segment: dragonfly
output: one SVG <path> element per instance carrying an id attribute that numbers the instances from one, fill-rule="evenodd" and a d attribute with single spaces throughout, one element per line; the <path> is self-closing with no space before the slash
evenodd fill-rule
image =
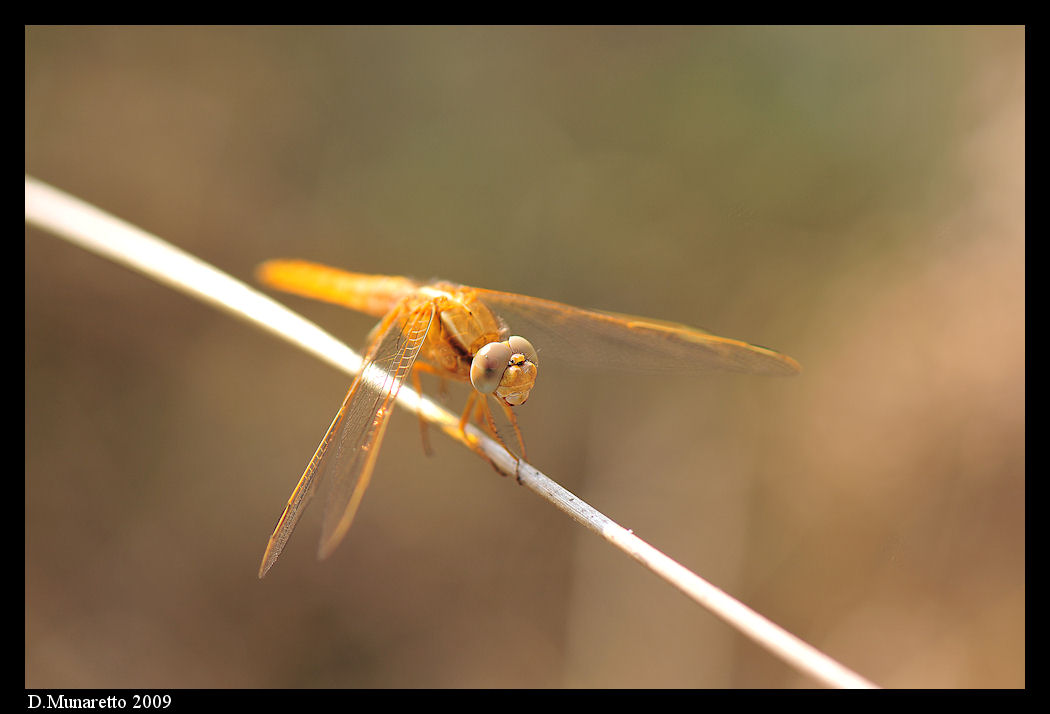
<path id="1" fill-rule="evenodd" d="M 636 371 L 674 373 L 713 370 L 779 376 L 798 374 L 801 366 L 792 358 L 769 349 L 672 322 L 579 308 L 540 298 L 437 281 L 424 283 L 406 277 L 360 274 L 305 261 L 280 259 L 264 262 L 256 272 L 260 281 L 271 288 L 339 305 L 380 318 L 368 338 L 362 366 L 333 421 L 293 491 L 267 545 L 258 574 L 261 579 L 276 563 L 311 498 L 321 489 L 327 492 L 318 557 L 326 558 L 345 537 L 371 479 L 395 399 L 407 378 L 418 388 L 420 372 L 471 384 L 471 391 L 459 425 L 463 431 L 473 416 L 503 444 L 489 406 L 490 396 L 511 423 L 524 459 L 524 445 L 512 408 L 525 404 L 538 377 L 539 352 L 525 337 L 510 334 L 508 319 L 522 332 L 543 336 L 543 357 L 586 367 L 593 365 Z"/>

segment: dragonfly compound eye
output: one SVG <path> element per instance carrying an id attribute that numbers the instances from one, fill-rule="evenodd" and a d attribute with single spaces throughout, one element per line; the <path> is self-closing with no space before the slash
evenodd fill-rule
<path id="1" fill-rule="evenodd" d="M 472 362 L 470 372 L 470 379 L 476 390 L 484 394 L 493 394 L 498 387 L 505 371 L 513 354 L 512 348 L 505 342 L 493 342 L 482 347 L 475 355 Z"/>
<path id="2" fill-rule="evenodd" d="M 527 361 L 531 362 L 535 365 L 538 365 L 538 356 L 536 351 L 529 341 L 522 337 L 518 336 L 511 336 L 507 342 L 514 354 L 522 354 Z"/>

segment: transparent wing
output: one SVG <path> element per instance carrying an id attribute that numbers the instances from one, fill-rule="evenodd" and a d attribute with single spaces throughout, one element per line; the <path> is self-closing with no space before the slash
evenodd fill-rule
<path id="1" fill-rule="evenodd" d="M 320 487 L 327 491 L 319 554 L 323 558 L 330 554 L 346 534 L 368 485 L 397 393 L 409 374 L 429 331 L 434 315 L 434 304 L 426 304 L 402 320 L 396 311 L 384 318 L 368 351 L 361 372 L 354 381 L 340 409 L 292 494 L 267 546 L 258 576 L 263 577 L 278 559 L 308 502 Z"/>
<path id="2" fill-rule="evenodd" d="M 767 375 L 793 375 L 802 369 L 792 358 L 769 349 L 737 340 L 713 335 L 700 329 L 674 323 L 627 315 L 583 309 L 547 300 L 511 293 L 474 288 L 478 297 L 506 321 L 512 333 L 528 338 L 537 348 L 541 361 L 547 356 L 553 356 L 567 364 L 586 366 L 593 365 L 648 372 L 684 372 L 718 370 Z"/>

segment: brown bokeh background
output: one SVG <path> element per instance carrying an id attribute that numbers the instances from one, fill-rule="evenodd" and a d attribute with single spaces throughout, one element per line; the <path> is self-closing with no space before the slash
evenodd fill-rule
<path id="1" fill-rule="evenodd" d="M 26 28 L 26 172 L 155 233 L 244 280 L 268 257 L 303 257 L 359 271 L 434 277 L 692 324 L 788 352 L 806 368 L 799 378 L 590 374 L 545 362 L 540 385 L 519 415 L 533 464 L 619 522 L 767 616 L 881 685 L 892 687 L 1021 687 L 1025 685 L 1025 32 L 1023 28 Z M 453 442 L 434 436 L 435 457 L 423 455 L 415 418 L 395 414 L 372 486 L 349 537 L 329 561 L 315 561 L 320 508 L 310 510 L 276 569 L 261 583 L 255 573 L 273 522 L 345 393 L 347 378 L 261 332 L 42 232 L 25 230 L 25 684 L 30 687 L 807 687 L 810 682 Z M 371 321 L 331 306 L 281 298 L 359 348 Z"/>

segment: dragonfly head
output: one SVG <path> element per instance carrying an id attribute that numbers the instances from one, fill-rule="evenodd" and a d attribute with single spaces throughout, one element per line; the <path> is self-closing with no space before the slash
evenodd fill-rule
<path id="1" fill-rule="evenodd" d="M 538 370 L 538 357 L 536 351 L 528 341 L 519 336 L 512 336 L 506 341 L 489 343 L 478 350 L 473 359 L 470 371 L 470 379 L 475 389 L 484 394 L 492 394 L 509 406 L 518 406 L 525 403 L 535 382 Z"/>

